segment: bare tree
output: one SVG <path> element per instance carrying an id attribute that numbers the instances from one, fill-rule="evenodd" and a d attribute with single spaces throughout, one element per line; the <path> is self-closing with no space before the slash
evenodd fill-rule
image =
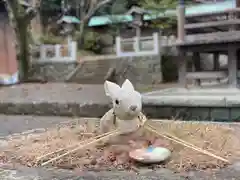
<path id="1" fill-rule="evenodd" d="M 84 31 L 85 26 L 89 21 L 91 18 L 96 12 L 98 10 L 105 5 L 111 2 L 113 0 L 75 0 L 75 4 L 78 10 L 78 16 L 81 22 L 80 27 L 80 42 Z"/>

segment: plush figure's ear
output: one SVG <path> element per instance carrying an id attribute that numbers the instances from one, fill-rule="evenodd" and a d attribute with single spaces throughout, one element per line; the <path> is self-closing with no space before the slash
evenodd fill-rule
<path id="1" fill-rule="evenodd" d="M 133 84 L 127 79 L 123 82 L 122 87 L 122 89 L 129 91 L 135 91 L 134 88 Z"/>
<path id="2" fill-rule="evenodd" d="M 120 89 L 121 89 L 120 86 L 114 83 L 109 81 L 105 81 L 104 86 L 104 88 L 106 96 L 108 96 L 112 98 L 116 98 L 119 93 Z"/>

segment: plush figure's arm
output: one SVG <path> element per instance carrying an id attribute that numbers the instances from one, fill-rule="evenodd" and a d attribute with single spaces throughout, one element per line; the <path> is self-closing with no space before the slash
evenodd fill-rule
<path id="1" fill-rule="evenodd" d="M 140 126 L 143 126 L 147 120 L 147 117 L 141 112 L 140 111 L 139 118 L 140 122 Z"/>
<path id="2" fill-rule="evenodd" d="M 114 128 L 116 127 L 115 116 L 113 112 L 113 109 L 110 109 L 109 111 L 104 114 L 104 115 L 100 120 L 100 131 L 101 133 L 105 133 L 110 131 Z"/>

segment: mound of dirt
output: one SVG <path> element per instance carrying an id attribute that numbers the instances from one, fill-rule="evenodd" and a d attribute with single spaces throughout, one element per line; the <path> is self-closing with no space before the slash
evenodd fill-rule
<path id="1" fill-rule="evenodd" d="M 106 142 L 100 142 L 96 146 L 83 150 L 77 151 L 52 162 L 51 165 L 57 167 L 69 169 L 76 169 L 106 170 L 117 169 L 122 170 L 141 169 L 142 165 L 135 162 L 129 158 L 128 154 L 131 150 L 151 145 L 165 147 L 172 151 L 172 157 L 166 162 L 160 164 L 148 165 L 151 169 L 165 167 L 178 172 L 193 170 L 213 169 L 217 168 L 226 167 L 226 163 L 192 149 L 160 137 L 153 133 L 144 129 L 129 135 L 123 135 L 113 138 Z M 8 138 L 8 143 L 0 154 L 0 159 L 7 161 L 20 163 L 29 166 L 39 166 L 43 163 L 80 145 L 83 141 L 98 135 L 96 125 L 89 121 L 82 123 L 76 121 L 75 123 L 67 123 L 54 128 L 49 129 L 45 132 L 37 134 L 21 135 Z M 197 123 L 192 122 L 172 121 L 155 122 L 149 121 L 158 131 L 162 133 L 167 132 L 214 154 L 225 158 L 232 162 L 240 155 L 240 145 L 239 132 L 234 128 L 228 125 Z"/>

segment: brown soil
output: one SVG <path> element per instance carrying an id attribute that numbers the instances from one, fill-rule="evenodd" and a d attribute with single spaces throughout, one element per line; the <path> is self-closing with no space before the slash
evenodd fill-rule
<path id="1" fill-rule="evenodd" d="M 167 147 L 173 152 L 170 160 L 161 164 L 149 165 L 150 168 L 154 168 L 165 167 L 178 172 L 203 169 L 212 169 L 224 167 L 228 164 L 221 161 L 190 149 L 162 138 L 158 137 L 152 133 L 145 130 L 139 131 L 127 136 L 120 136 L 115 138 L 111 138 L 108 142 L 101 142 L 96 146 L 86 150 L 81 150 L 64 157 L 59 160 L 53 162 L 51 165 L 62 168 L 73 169 L 109 170 L 113 169 L 128 170 L 136 170 L 143 166 L 131 160 L 128 155 L 129 151 L 138 148 L 145 147 L 149 145 Z M 96 124 L 91 121 L 86 122 L 81 125 L 77 120 L 76 123 L 67 123 L 54 128 L 48 129 L 45 133 L 26 135 L 21 135 L 8 138 L 8 144 L 0 155 L 0 159 L 7 161 L 16 162 L 29 166 L 38 166 L 42 163 L 58 155 L 73 149 L 68 147 L 75 145 L 74 147 L 78 146 L 80 142 L 96 135 Z M 232 162 L 236 160 L 240 153 L 240 140 L 236 130 L 227 125 L 211 124 L 197 123 L 174 121 L 161 122 L 163 123 L 149 122 L 161 132 L 167 132 L 193 144 L 199 147 L 207 150 L 219 156 L 226 158 Z M 53 152 L 64 147 L 66 149 L 60 153 L 56 153 L 46 158 L 41 159 L 41 161 L 37 161 L 38 158 L 48 153 Z"/>

